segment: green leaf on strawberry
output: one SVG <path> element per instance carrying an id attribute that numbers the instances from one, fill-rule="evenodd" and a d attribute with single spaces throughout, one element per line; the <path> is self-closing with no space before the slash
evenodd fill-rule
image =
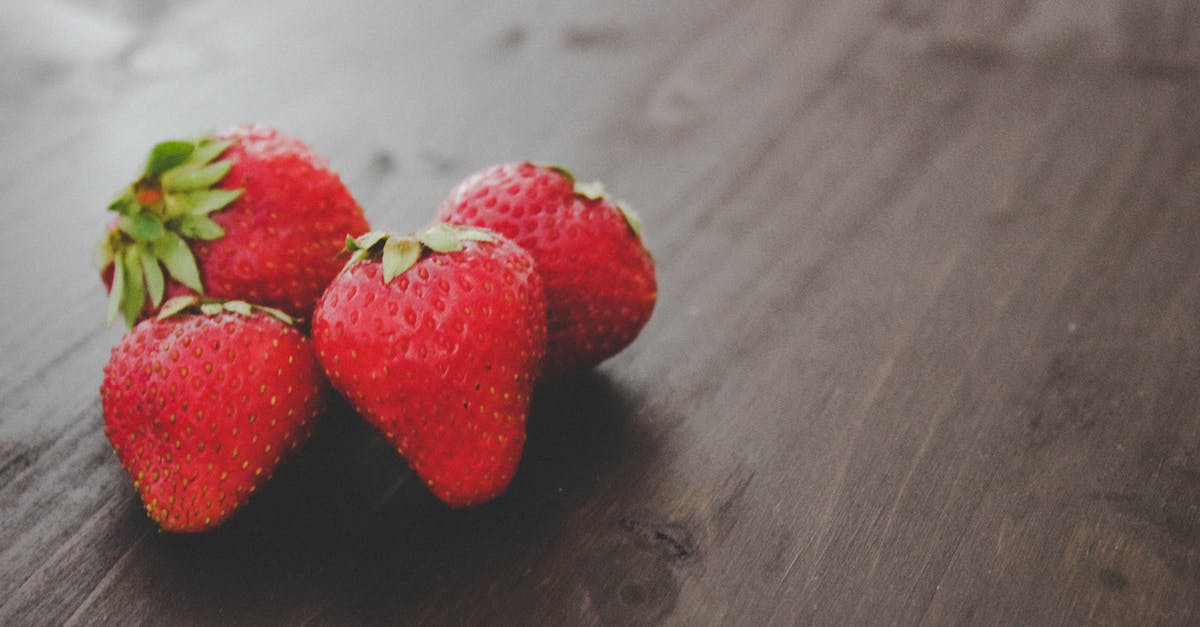
<path id="1" fill-rule="evenodd" d="M 198 303 L 199 299 L 193 296 L 179 296 L 168 300 L 163 304 L 158 313 L 157 319 L 161 320 L 177 314 Z"/>
<path id="2" fill-rule="evenodd" d="M 250 316 L 252 312 L 252 305 L 243 301 L 233 300 L 225 302 L 223 306 L 225 310 L 233 312 L 245 316 Z"/>
<path id="3" fill-rule="evenodd" d="M 201 136 L 193 139 L 196 148 L 189 160 L 191 163 L 204 164 L 211 162 L 219 156 L 227 149 L 233 145 L 232 141 L 225 140 L 219 141 L 213 140 L 207 137 Z"/>
<path id="4" fill-rule="evenodd" d="M 136 201 L 132 190 L 127 189 L 116 197 L 108 206 L 107 209 L 124 216 L 137 212 L 139 207 Z"/>
<path id="5" fill-rule="evenodd" d="M 164 290 L 165 279 L 158 261 L 149 250 L 140 245 L 135 245 L 133 250 L 137 252 L 146 286 L 152 302 L 156 307 L 161 304 Z"/>
<path id="6" fill-rule="evenodd" d="M 379 242 L 388 237 L 388 233 L 381 231 L 371 231 L 352 241 L 356 249 L 367 250 L 372 249 Z"/>
<path id="7" fill-rule="evenodd" d="M 157 259 L 162 262 L 171 276 L 176 280 L 199 293 L 203 293 L 203 288 L 194 256 L 185 242 L 177 235 L 168 231 L 163 237 L 153 243 L 152 251 Z"/>
<path id="8" fill-rule="evenodd" d="M 388 238 L 383 247 L 382 262 L 385 283 L 389 283 L 397 276 L 411 267 L 421 258 L 421 245 L 416 241 L 410 238 Z"/>
<path id="9" fill-rule="evenodd" d="M 605 194 L 604 188 L 601 182 L 596 181 L 590 182 L 576 182 L 574 186 L 574 193 L 590 200 L 599 200 L 603 198 Z"/>
<path id="10" fill-rule="evenodd" d="M 97 270 L 102 270 L 108 266 L 113 262 L 114 251 L 109 237 L 105 237 L 98 242 L 93 250 L 93 264 Z"/>
<path id="11" fill-rule="evenodd" d="M 203 216 L 224 208 L 243 194 L 245 190 L 212 189 L 173 194 L 166 196 L 167 213 L 172 216 L 189 215 Z"/>
<path id="12" fill-rule="evenodd" d="M 122 216 L 119 222 L 119 229 L 138 242 L 152 242 L 165 235 L 165 229 L 161 220 L 156 216 L 150 213 L 138 213 Z"/>
<path id="13" fill-rule="evenodd" d="M 211 219 L 205 216 L 197 215 L 185 215 L 180 217 L 177 223 L 179 233 L 186 238 L 204 240 L 214 240 L 224 236 L 225 233 L 223 228 Z"/>
<path id="14" fill-rule="evenodd" d="M 355 238 L 347 237 L 346 246 L 343 252 L 350 252 L 351 256 L 343 270 L 367 260 L 380 259 L 383 270 L 384 283 L 388 283 L 417 263 L 427 253 L 450 253 L 462 250 L 464 241 L 483 242 L 495 242 L 495 234 L 486 229 L 437 223 L 417 233 L 401 237 L 382 231 L 372 231 Z"/>
<path id="15" fill-rule="evenodd" d="M 232 161 L 216 160 L 233 143 L 202 137 L 162 142 L 152 148 L 141 178 L 117 195 L 107 208 L 120 216 L 116 226 L 96 247 L 93 260 L 103 269 L 112 266 L 113 276 L 109 302 L 109 322 L 121 311 L 128 325 L 133 325 L 145 307 L 147 297 L 156 307 L 161 304 L 167 279 L 172 279 L 203 295 L 204 289 L 195 257 L 189 245 L 188 240 L 210 241 L 223 237 L 226 231 L 209 215 L 227 207 L 243 194 L 245 190 L 213 188 L 230 172 Z"/>
<path id="16" fill-rule="evenodd" d="M 148 178 L 157 176 L 183 163 L 195 151 L 195 143 L 184 141 L 173 140 L 157 144 L 152 150 L 145 169 L 144 176 Z"/>
<path id="17" fill-rule="evenodd" d="M 226 311 L 249 317 L 256 311 L 266 313 L 289 325 L 295 325 L 295 319 L 279 309 L 260 305 L 255 305 L 239 300 L 206 299 L 194 296 L 177 296 L 164 303 L 155 319 L 162 320 L 184 313 L 198 313 L 211 316 Z"/>
<path id="18" fill-rule="evenodd" d="M 232 165 L 231 162 L 225 161 L 202 166 L 188 167 L 178 167 L 164 173 L 160 179 L 164 190 L 173 192 L 198 190 L 208 188 L 220 181 L 228 172 Z"/>
<path id="19" fill-rule="evenodd" d="M 111 325 L 121 308 L 122 300 L 125 293 L 124 287 L 125 281 L 125 277 L 124 256 L 120 254 L 115 254 L 113 258 L 113 266 L 114 270 L 112 283 L 108 302 L 107 313 L 107 323 Z"/>
<path id="20" fill-rule="evenodd" d="M 621 214 L 625 220 L 633 234 L 640 240 L 642 239 L 642 233 L 641 220 L 639 215 L 626 201 L 619 201 L 614 203 L 616 208 Z"/>
<path id="21" fill-rule="evenodd" d="M 448 225 L 442 224 L 435 224 L 419 234 L 419 240 L 423 245 L 436 252 L 454 252 L 460 250 L 462 246 L 456 230 Z"/>
<path id="22" fill-rule="evenodd" d="M 526 163 L 528 163 L 536 167 L 542 168 L 553 171 L 561 175 L 574 185 L 576 179 L 572 171 L 565 167 L 547 162 L 535 161 L 531 161 Z"/>
<path id="23" fill-rule="evenodd" d="M 141 261 L 138 247 L 134 246 L 124 250 L 125 289 L 122 300 L 124 318 L 128 326 L 132 327 L 136 322 L 145 301 L 145 287 Z"/>

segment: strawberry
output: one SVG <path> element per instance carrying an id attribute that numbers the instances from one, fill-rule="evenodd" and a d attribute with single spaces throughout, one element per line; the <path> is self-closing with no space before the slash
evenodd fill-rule
<path id="1" fill-rule="evenodd" d="M 130 327 L 141 316 L 152 314 L 168 296 L 199 294 L 225 299 L 240 299 L 282 309 L 296 318 L 307 319 L 316 300 L 342 264 L 336 258 L 347 235 L 369 229 L 363 213 L 337 175 L 301 142 L 265 126 L 242 126 L 181 141 L 168 141 L 155 145 L 140 178 L 120 193 L 108 208 L 119 216 L 96 249 L 96 262 L 110 291 L 109 322 L 121 311 Z"/>
<path id="2" fill-rule="evenodd" d="M 488 501 L 504 491 L 515 473 L 525 440 L 525 425 L 533 386 L 545 344 L 545 313 L 541 283 L 528 253 L 501 236 L 486 231 L 438 225 L 408 238 L 373 231 L 346 243 L 353 255 L 344 270 L 328 287 L 314 310 L 312 330 L 318 357 L 331 382 L 371 424 L 381 431 L 438 498 L 452 506 L 469 506 Z"/>
<path id="3" fill-rule="evenodd" d="M 579 184 L 568 170 L 525 163 L 506 163 L 483 170 L 459 184 L 440 207 L 437 219 L 448 223 L 488 228 L 509 237 L 532 254 L 543 281 L 547 303 L 548 339 L 544 372 L 552 377 L 595 365 L 629 345 L 649 320 L 656 300 L 657 290 L 653 260 L 641 241 L 639 221 L 630 209 L 605 197 L 599 183 Z"/>
<path id="4" fill-rule="evenodd" d="M 223 523 L 269 478 L 287 454 L 308 439 L 314 419 L 323 411 L 328 389 L 308 339 L 289 325 L 290 319 L 280 311 L 236 301 L 201 301 L 193 297 L 180 297 L 164 303 L 158 318 L 143 320 L 113 349 L 101 388 L 106 433 L 122 465 L 128 471 L 151 519 L 167 532 L 201 532 Z"/>

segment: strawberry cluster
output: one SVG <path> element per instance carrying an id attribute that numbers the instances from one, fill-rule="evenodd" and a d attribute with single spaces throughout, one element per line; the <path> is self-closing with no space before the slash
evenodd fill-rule
<path id="1" fill-rule="evenodd" d="M 407 237 L 370 229 L 359 206 L 334 172 L 302 143 L 268 127 L 248 126 L 155 145 L 141 176 L 108 206 L 117 216 L 96 249 L 96 263 L 109 290 L 109 320 L 121 315 L 132 329 L 113 350 L 100 388 L 107 436 L 153 521 L 169 532 L 209 530 L 227 520 L 306 439 L 334 389 L 391 443 L 437 498 L 454 507 L 480 504 L 501 495 L 514 476 L 525 442 L 525 425 L 535 384 L 595 365 L 631 344 L 652 313 L 657 292 L 652 258 L 642 244 L 639 221 L 629 208 L 609 200 L 598 184 L 581 184 L 565 169 L 522 162 L 501 164 L 471 176 L 453 190 L 437 212 L 437 223 Z"/>

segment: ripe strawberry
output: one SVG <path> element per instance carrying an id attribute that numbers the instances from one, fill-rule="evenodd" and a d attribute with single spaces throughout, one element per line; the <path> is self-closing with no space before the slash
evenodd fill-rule
<path id="1" fill-rule="evenodd" d="M 164 303 L 158 318 L 142 321 L 114 348 L 100 389 L 107 435 L 120 461 L 131 476 L 150 517 L 164 530 L 176 532 L 204 531 L 225 522 L 270 477 L 285 455 L 308 439 L 314 420 L 323 410 L 328 389 L 308 339 L 286 323 L 282 312 L 237 301 L 201 301 L 192 297 L 180 297 Z"/>
<path id="2" fill-rule="evenodd" d="M 417 235 L 404 238 L 373 231 L 347 243 L 347 249 L 354 252 L 345 270 L 333 281 L 315 307 L 312 330 L 319 359 L 334 387 L 343 393 L 365 419 L 381 431 L 440 500 L 452 506 L 472 506 L 494 498 L 506 489 L 517 467 L 525 439 L 525 425 L 534 381 L 545 346 L 545 313 L 541 283 L 529 254 L 505 238 L 486 231 L 437 225 Z"/>
<path id="3" fill-rule="evenodd" d="M 369 227 L 358 205 L 329 165 L 299 141 L 265 126 L 243 126 L 186 140 L 156 144 L 141 176 L 108 206 L 120 216 L 96 248 L 96 262 L 110 291 L 109 322 L 122 310 L 129 325 L 158 308 L 164 298 L 192 293 L 227 299 L 242 299 L 282 309 L 296 318 L 309 318 L 314 303 L 341 265 L 336 257 L 347 234 L 364 232 Z"/>
<path id="4" fill-rule="evenodd" d="M 656 300 L 657 290 L 653 261 L 641 241 L 639 222 L 631 210 L 606 198 L 598 183 L 580 184 L 566 169 L 523 163 L 506 163 L 481 171 L 459 184 L 439 208 L 438 219 L 448 223 L 488 228 L 505 235 L 530 252 L 543 279 L 547 305 L 548 341 L 544 372 L 553 377 L 596 365 L 630 344 L 649 320 Z"/>

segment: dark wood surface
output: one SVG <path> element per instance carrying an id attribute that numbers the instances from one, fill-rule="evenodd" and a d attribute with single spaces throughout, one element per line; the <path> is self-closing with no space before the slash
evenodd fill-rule
<path id="1" fill-rule="evenodd" d="M 0 625 L 25 624 L 1132 624 L 1196 625 L 1200 618 L 1200 6 L 1170 0 L 1017 0 L 538 2 L 504 5 L 456 2 L 62 0 L 0 3 L 0 312 Z M 109 199 L 159 138 L 245 121 L 268 122 L 308 141 L 338 168 L 376 226 L 405 231 L 423 225 L 454 182 L 493 161 L 530 158 L 564 163 L 640 208 L 659 273 L 660 305 L 637 343 L 595 371 L 537 393 L 526 454 L 510 493 L 486 507 L 452 512 L 430 497 L 396 454 L 343 406 L 330 410 L 310 444 L 231 523 L 207 535 L 180 538 L 155 531 L 104 438 L 98 391 L 102 367 L 122 330 L 103 326 L 104 293 L 88 261 Z"/>

